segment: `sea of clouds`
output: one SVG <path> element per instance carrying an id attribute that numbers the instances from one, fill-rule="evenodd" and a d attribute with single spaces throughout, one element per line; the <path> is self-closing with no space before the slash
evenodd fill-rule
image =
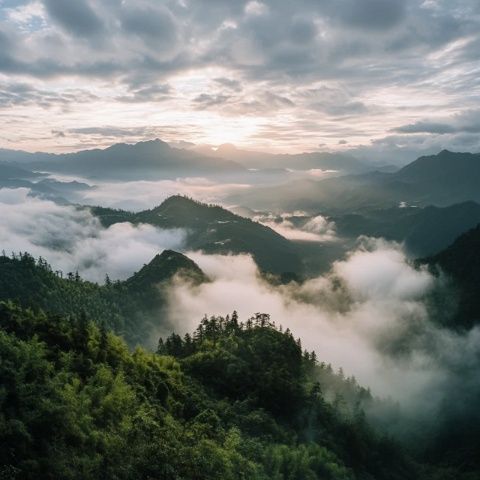
<path id="1" fill-rule="evenodd" d="M 195 286 L 178 278 L 173 281 L 168 292 L 168 320 L 178 333 L 192 332 L 204 315 L 226 315 L 236 309 L 243 320 L 258 312 L 269 313 L 276 324 L 290 329 L 307 350 L 315 350 L 319 359 L 331 363 L 336 368 L 341 366 L 348 375 L 355 375 L 360 383 L 371 388 L 375 394 L 399 399 L 405 408 L 432 412 L 443 405 L 461 377 L 462 388 L 479 389 L 478 368 L 480 364 L 480 328 L 475 328 L 468 332 L 456 332 L 440 327 L 435 321 L 435 312 L 430 308 L 429 299 L 435 291 L 450 295 L 441 278 L 435 277 L 425 268 L 416 267 L 408 261 L 400 245 L 379 239 L 364 238 L 341 260 L 334 262 L 329 272 L 299 284 L 273 285 L 263 278 L 250 255 L 208 255 L 201 252 L 186 252 L 210 278 L 210 282 Z M 44 257 L 56 269 L 79 272 L 83 278 L 102 283 L 107 273 L 113 279 L 126 279 L 165 248 L 184 251 L 186 233 L 182 230 L 162 230 L 150 225 L 121 223 L 105 228 L 88 209 L 62 205 L 29 195 L 29 189 L 0 189 L 0 247 L 7 253 L 21 251 Z M 321 219 L 321 235 L 330 227 Z"/>

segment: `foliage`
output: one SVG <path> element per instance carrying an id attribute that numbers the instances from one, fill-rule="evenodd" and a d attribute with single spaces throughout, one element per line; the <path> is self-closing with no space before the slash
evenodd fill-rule
<path id="1" fill-rule="evenodd" d="M 0 478 L 35 479 L 203 479 L 207 480 L 366 479 L 419 478 L 415 467 L 395 445 L 373 433 L 361 415 L 347 413 L 325 399 L 317 379 L 319 368 L 313 355 L 306 353 L 288 331 L 281 333 L 264 314 L 241 324 L 237 317 L 204 319 L 194 334 L 181 338 L 174 335 L 159 343 L 159 353 L 152 353 L 140 348 L 131 351 L 120 338 L 90 320 L 83 314 L 73 318 L 26 310 L 11 303 L 0 303 L 0 442 L 5 448 L 0 449 Z"/>
<path id="2" fill-rule="evenodd" d="M 42 258 L 35 260 L 29 253 L 13 254 L 11 258 L 4 254 L 0 256 L 0 300 L 12 300 L 22 306 L 66 316 L 77 316 L 81 313 L 121 335 L 132 345 L 143 343 L 153 329 L 157 329 L 162 320 L 161 309 L 164 303 L 163 290 L 159 286 L 178 274 L 193 282 L 205 281 L 206 277 L 196 264 L 182 254 L 166 250 L 161 255 L 157 255 L 150 263 L 124 282 L 111 282 L 107 275 L 105 286 L 83 280 L 77 272 L 69 272 L 53 271 L 49 264 Z"/>

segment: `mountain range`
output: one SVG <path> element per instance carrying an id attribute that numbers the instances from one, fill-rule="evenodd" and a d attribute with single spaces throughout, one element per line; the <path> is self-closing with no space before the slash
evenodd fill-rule
<path id="1" fill-rule="evenodd" d="M 467 201 L 480 202 L 480 154 L 457 153 L 444 150 L 436 155 L 421 157 L 396 172 L 391 173 L 375 171 L 358 175 L 348 175 L 321 180 L 303 179 L 278 186 L 264 187 L 253 187 L 245 191 L 232 195 L 229 200 L 242 206 L 280 211 L 288 211 L 294 209 L 301 209 L 309 211 L 321 211 L 328 214 L 355 213 L 370 209 L 390 208 L 402 204 L 421 206 L 433 205 L 444 206 Z"/>
<path id="2" fill-rule="evenodd" d="M 175 178 L 181 176 L 229 177 L 238 180 L 248 179 L 255 181 L 286 179 L 297 171 L 320 170 L 325 176 L 361 173 L 372 170 L 371 166 L 349 155 L 317 152 L 287 155 L 247 151 L 238 149 L 232 145 L 223 145 L 216 149 L 208 147 L 176 148 L 159 139 L 132 144 L 119 143 L 104 149 L 81 150 L 75 153 L 56 154 L 40 152 L 33 153 L 12 150 L 0 149 L 0 162 L 17 165 L 34 170 L 81 176 L 92 179 L 125 180 L 146 180 Z"/>

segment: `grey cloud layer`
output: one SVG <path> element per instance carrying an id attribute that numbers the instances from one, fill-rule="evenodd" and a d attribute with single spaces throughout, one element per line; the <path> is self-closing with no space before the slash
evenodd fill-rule
<path id="1" fill-rule="evenodd" d="M 45 106 L 54 84 L 69 77 L 84 86 L 86 76 L 100 88 L 105 101 L 136 104 L 162 102 L 162 109 L 206 110 L 232 118 L 244 115 L 255 115 L 282 128 L 275 115 L 279 113 L 288 126 L 310 123 L 310 128 L 300 128 L 294 133 L 312 147 L 311 137 L 317 135 L 319 144 L 325 138 L 335 145 L 347 135 L 363 145 L 371 138 L 378 140 L 392 129 L 398 134 L 460 134 L 441 123 L 426 121 L 432 110 L 459 113 L 467 110 L 478 97 L 478 56 L 480 12 L 476 0 L 322 0 L 275 1 L 183 0 L 152 1 L 33 0 L 3 2 L 3 11 L 0 15 L 0 72 L 23 84 L 30 81 L 37 94 L 37 105 Z M 287 145 L 293 141 L 278 128 L 275 141 Z M 199 73 L 186 87 L 179 79 L 182 75 L 188 77 L 193 70 Z M 339 132 L 330 124 L 342 120 L 345 131 Z M 117 93 L 109 99 L 105 79 Z M 63 95 L 56 87 L 55 95 Z M 0 105 L 12 106 L 4 100 Z"/>

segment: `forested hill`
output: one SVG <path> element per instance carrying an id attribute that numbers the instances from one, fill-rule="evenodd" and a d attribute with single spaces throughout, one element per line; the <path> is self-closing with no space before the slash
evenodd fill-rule
<path id="1" fill-rule="evenodd" d="M 162 288 L 151 288 L 181 273 L 193 282 L 209 281 L 192 261 L 177 252 L 165 251 L 126 282 L 106 282 L 105 287 L 86 282 L 73 273 L 61 279 L 47 264 L 26 254 L 14 258 L 0 257 L 0 445 L 0 477 L 15 480 L 68 479 L 223 480 L 372 480 L 475 480 L 477 440 L 468 436 L 469 426 L 456 424 L 454 441 L 461 444 L 461 452 L 450 455 L 451 436 L 431 437 L 425 445 L 408 453 L 370 424 L 363 411 L 374 412 L 379 427 L 383 421 L 403 421 L 399 412 L 388 403 L 373 398 L 368 390 L 317 360 L 316 354 L 305 352 L 289 332 L 276 327 L 265 313 L 242 323 L 237 316 L 204 318 L 196 331 L 183 337 L 173 334 L 158 342 L 157 354 L 138 347 L 133 350 L 110 329 L 123 333 L 132 346 L 161 321 Z M 442 420 L 449 433 L 450 425 Z"/>
<path id="2" fill-rule="evenodd" d="M 302 264 L 295 247 L 292 243 L 271 229 L 249 219 L 236 215 L 220 206 L 204 204 L 182 196 L 177 195 L 168 198 L 160 205 L 153 209 L 136 213 L 99 207 L 91 207 L 92 213 L 98 217 L 105 227 L 119 222 L 146 223 L 162 228 L 181 228 L 187 231 L 187 249 L 202 250 L 208 253 L 248 253 L 252 255 L 261 270 L 277 274 L 292 272 L 299 274 L 302 270 Z"/>
<path id="3" fill-rule="evenodd" d="M 451 294 L 452 297 L 458 296 L 458 311 L 453 320 L 455 326 L 471 327 L 472 325 L 480 323 L 480 224 L 475 228 L 461 235 L 451 246 L 434 256 L 421 260 L 420 263 L 428 264 L 433 268 L 444 272 L 453 282 Z"/>
<path id="4" fill-rule="evenodd" d="M 131 352 L 120 338 L 80 316 L 76 320 L 23 310 L 11 304 L 0 303 L 1 396 L 0 437 L 0 477 L 15 480 L 61 479 L 66 480 L 128 479 L 189 480 L 272 480 L 401 480 L 443 478 L 433 476 L 430 468 L 417 466 L 393 443 L 376 435 L 367 425 L 361 411 L 342 402 L 329 403 L 323 393 L 330 386 L 321 379 L 334 378 L 359 401 L 370 396 L 352 381 L 328 373 L 328 367 L 318 365 L 313 355 L 303 352 L 290 333 L 277 330 L 263 314 L 241 325 L 234 315 L 229 319 L 205 319 L 194 334 L 183 339 L 172 337 L 160 345 L 159 354 L 151 353 L 139 348 Z"/>
<path id="5" fill-rule="evenodd" d="M 44 259 L 36 260 L 27 253 L 12 257 L 0 256 L 0 300 L 6 301 L 11 300 L 26 308 L 41 309 L 58 315 L 77 316 L 81 313 L 112 330 L 124 336 L 130 344 L 144 343 L 152 330 L 157 331 L 166 321 L 162 313 L 162 307 L 165 302 L 163 285 L 167 284 L 176 274 L 188 281 L 198 283 L 208 280 L 199 267 L 191 260 L 179 253 L 168 250 L 157 256 L 138 272 L 124 282 L 112 282 L 107 278 L 106 284 L 101 286 L 84 280 L 75 272 L 54 272 Z"/>

